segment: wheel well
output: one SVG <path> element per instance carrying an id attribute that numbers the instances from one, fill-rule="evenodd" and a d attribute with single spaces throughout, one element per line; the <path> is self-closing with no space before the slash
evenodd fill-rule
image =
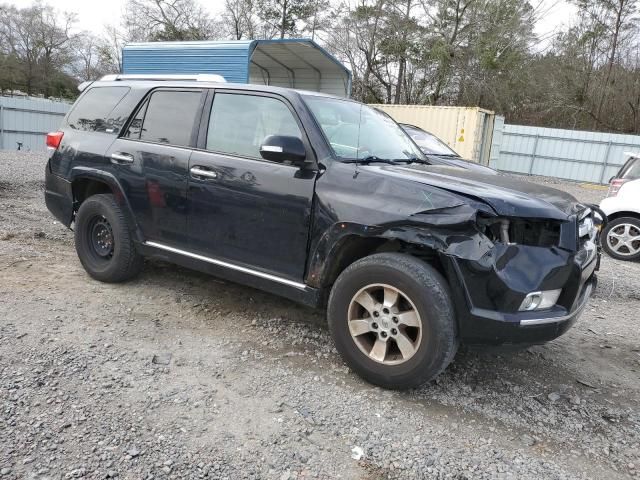
<path id="1" fill-rule="evenodd" d="M 88 198 L 93 195 L 105 193 L 113 193 L 111 188 L 107 183 L 93 179 L 78 179 L 73 182 L 72 186 L 74 201 L 74 209 L 77 210 L 82 203 Z"/>
<path id="2" fill-rule="evenodd" d="M 355 235 L 344 238 L 340 246 L 330 265 L 324 274 L 322 284 L 327 287 L 333 285 L 339 275 L 350 265 L 360 259 L 377 253 L 392 252 L 405 253 L 421 259 L 435 268 L 446 278 L 446 273 L 444 268 L 436 251 L 428 247 L 409 243 L 394 239 L 388 239 L 373 237 L 362 237 Z"/>
<path id="3" fill-rule="evenodd" d="M 611 221 L 619 218 L 626 217 L 630 217 L 638 219 L 640 219 L 640 213 L 629 211 L 619 211 L 621 212 L 617 212 L 613 213 L 607 217 L 608 221 Z"/>

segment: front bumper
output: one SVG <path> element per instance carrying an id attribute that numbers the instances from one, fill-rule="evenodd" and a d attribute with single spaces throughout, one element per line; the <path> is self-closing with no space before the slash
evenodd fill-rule
<path id="1" fill-rule="evenodd" d="M 542 313 L 538 312 L 524 312 L 517 314 L 497 314 L 503 318 L 497 318 L 496 312 L 491 312 L 472 310 L 466 318 L 466 327 L 462 339 L 464 344 L 477 345 L 491 345 L 514 344 L 530 345 L 543 343 L 553 340 L 568 331 L 581 315 L 597 285 L 597 278 L 594 274 L 584 288 L 574 309 L 568 312 L 559 310 Z"/>
<path id="2" fill-rule="evenodd" d="M 596 248 L 587 254 L 573 253 L 559 250 L 517 246 L 496 252 L 492 260 L 484 263 L 451 258 L 450 266 L 459 281 L 452 288 L 456 305 L 459 332 L 462 343 L 473 345 L 536 344 L 552 340 L 565 333 L 580 316 L 597 284 L 596 272 L 598 268 L 600 255 Z M 550 309 L 538 311 L 518 311 L 520 303 L 527 292 L 558 289 L 562 288 L 562 293 L 556 305 Z"/>

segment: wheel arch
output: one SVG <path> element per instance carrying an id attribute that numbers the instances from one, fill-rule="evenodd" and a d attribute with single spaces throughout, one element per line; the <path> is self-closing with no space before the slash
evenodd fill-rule
<path id="1" fill-rule="evenodd" d="M 83 202 L 92 195 L 108 193 L 113 195 L 116 202 L 123 212 L 136 241 L 143 242 L 144 240 L 142 233 L 136 221 L 136 218 L 123 188 L 115 176 L 108 172 L 101 171 L 82 167 L 76 167 L 71 171 L 70 179 L 72 186 L 74 219 L 76 213 Z"/>
<path id="2" fill-rule="evenodd" d="M 307 277 L 307 284 L 328 291 L 338 277 L 348 266 L 361 259 L 374 254 L 387 252 L 404 253 L 422 260 L 429 264 L 437 270 L 448 280 L 447 270 L 443 264 L 438 250 L 432 245 L 427 245 L 414 242 L 399 235 L 389 235 L 388 230 L 366 232 L 373 229 L 364 226 L 343 224 L 337 226 L 338 232 L 334 229 L 323 236 L 314 252 L 310 257 L 310 264 Z"/>
<path id="3" fill-rule="evenodd" d="M 621 210 L 622 211 L 617 211 L 608 215 L 607 218 L 608 221 L 612 221 L 617 219 L 619 218 L 628 217 L 635 218 L 639 220 L 640 220 L 640 212 L 629 211 Z"/>

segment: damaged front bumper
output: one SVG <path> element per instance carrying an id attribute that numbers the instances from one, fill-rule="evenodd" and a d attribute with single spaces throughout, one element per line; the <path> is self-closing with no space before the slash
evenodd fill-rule
<path id="1" fill-rule="evenodd" d="M 479 261 L 448 257 L 448 264 L 458 281 L 453 287 L 457 310 L 459 331 L 462 342 L 468 344 L 533 344 L 546 342 L 554 339 L 566 332 L 580 316 L 597 284 L 596 272 L 599 265 L 598 247 L 594 244 L 575 252 L 554 248 L 512 245 L 498 245 Z M 557 302 L 552 308 L 534 311 L 520 311 L 520 305 L 529 292 L 562 289 Z"/>

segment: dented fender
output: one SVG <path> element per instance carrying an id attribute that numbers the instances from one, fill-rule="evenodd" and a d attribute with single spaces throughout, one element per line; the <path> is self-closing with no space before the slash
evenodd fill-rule
<path id="1" fill-rule="evenodd" d="M 487 204 L 434 187 L 355 170 L 353 165 L 333 163 L 324 176 L 317 180 L 311 239 L 316 239 L 310 247 L 310 251 L 306 282 L 313 287 L 326 286 L 334 266 L 338 262 L 348 241 L 368 239 L 384 241 L 395 240 L 430 249 L 439 254 L 471 260 L 479 260 L 493 247 L 493 243 L 479 231 L 477 224 L 478 213 L 493 216 L 497 215 Z M 362 182 L 357 189 L 342 188 L 341 182 L 349 183 Z M 364 224 L 358 221 L 364 218 L 371 219 L 376 223 Z"/>

